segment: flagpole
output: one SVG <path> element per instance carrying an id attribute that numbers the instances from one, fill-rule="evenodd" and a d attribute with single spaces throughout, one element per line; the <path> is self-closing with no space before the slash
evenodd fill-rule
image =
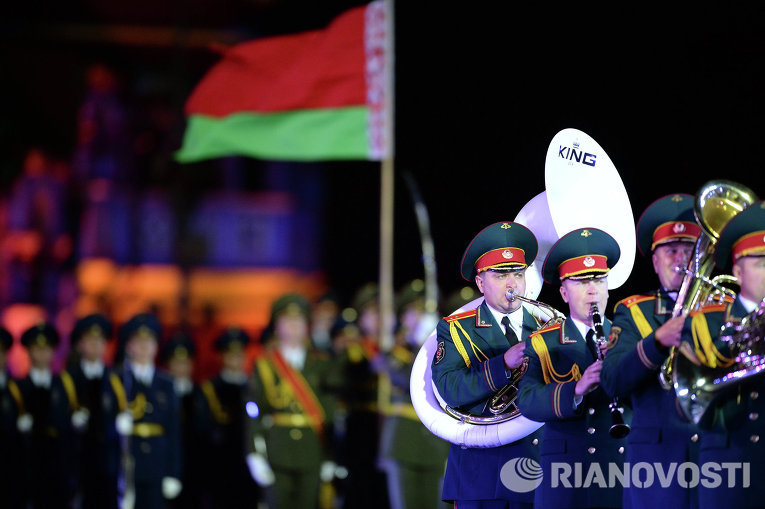
<path id="1" fill-rule="evenodd" d="M 385 0 L 386 11 L 385 16 L 386 30 L 385 39 L 385 74 L 386 78 L 385 115 L 385 137 L 387 144 L 387 151 L 381 162 L 380 245 L 379 287 L 380 328 L 380 346 L 383 351 L 390 351 L 394 345 L 393 332 L 395 324 L 395 318 L 393 302 L 393 259 L 394 187 L 395 123 L 394 64 L 394 0 Z"/>

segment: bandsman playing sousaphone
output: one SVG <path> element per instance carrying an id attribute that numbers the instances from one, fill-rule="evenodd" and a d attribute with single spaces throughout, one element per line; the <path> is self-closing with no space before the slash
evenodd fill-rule
<path id="1" fill-rule="evenodd" d="M 542 273 L 546 283 L 560 286 L 560 294 L 569 307 L 569 314 L 564 322 L 546 327 L 532 334 L 526 342 L 526 354 L 529 358 L 528 373 L 521 379 L 518 400 L 521 413 L 530 419 L 545 423 L 540 451 L 542 479 L 535 492 L 535 507 L 567 508 L 621 507 L 622 485 L 608 487 L 609 468 L 622 468 L 626 441 L 609 436 L 609 429 L 614 424 L 609 409 L 610 399 L 599 386 L 602 362 L 599 358 L 598 348 L 605 349 L 604 342 L 595 341 L 600 336 L 592 307 L 604 311 L 608 297 L 608 271 L 619 261 L 620 249 L 616 240 L 604 231 L 593 228 L 583 228 L 567 233 L 552 246 L 544 262 Z M 602 318 L 602 339 L 608 336 L 611 322 Z M 581 486 L 573 471 L 581 468 Z M 629 422 L 629 410 L 624 412 L 623 421 Z M 590 477 L 598 469 L 601 476 Z"/>
<path id="2" fill-rule="evenodd" d="M 699 482 L 699 507 L 703 509 L 725 507 L 745 508 L 762 507 L 765 502 L 765 426 L 765 380 L 756 365 L 757 354 L 763 350 L 759 345 L 744 347 L 744 357 L 753 356 L 745 362 L 752 362 L 756 367 L 745 369 L 728 342 L 721 339 L 722 334 L 731 334 L 732 327 L 744 317 L 762 308 L 765 297 L 765 202 L 758 201 L 741 211 L 731 219 L 721 232 L 714 255 L 716 266 L 724 272 L 736 277 L 741 288 L 735 301 L 705 307 L 689 316 L 685 321 L 681 336 L 681 351 L 687 350 L 694 361 L 704 366 L 717 369 L 718 379 L 738 369 L 739 381 L 713 401 L 699 424 L 705 428 L 699 442 L 699 465 L 706 482 Z M 763 325 L 761 316 L 758 326 L 745 327 L 742 332 L 753 335 L 749 340 L 758 343 L 763 340 Z"/>
<path id="3" fill-rule="evenodd" d="M 527 311 L 518 299 L 511 301 L 506 296 L 510 289 L 522 297 L 526 289 L 525 271 L 536 256 L 538 247 L 536 239 L 530 230 L 521 224 L 507 221 L 491 224 L 478 233 L 467 247 L 462 259 L 460 270 L 464 280 L 475 282 L 484 299 L 477 308 L 440 319 L 437 328 L 437 349 L 432 362 L 432 377 L 439 392 L 448 405 L 475 415 L 491 415 L 487 407 L 488 400 L 511 379 L 513 370 L 524 368 L 524 340 L 540 326 L 540 322 Z M 539 430 L 523 438 L 500 447 L 472 448 L 451 444 L 447 464 L 442 497 L 446 501 L 453 501 L 461 509 L 497 507 L 528 508 L 533 507 L 533 493 L 513 491 L 502 482 L 500 474 L 504 465 L 515 458 L 529 458 L 538 460 Z"/>
<path id="4" fill-rule="evenodd" d="M 616 304 L 611 335 L 612 347 L 604 361 L 601 376 L 603 388 L 611 395 L 630 398 L 633 410 L 632 430 L 628 438 L 626 461 L 632 465 L 642 462 L 660 463 L 665 472 L 683 462 L 697 462 L 699 433 L 695 426 L 683 418 L 675 403 L 674 392 L 665 390 L 658 381 L 659 368 L 667 360 L 670 346 L 678 346 L 684 317 L 672 317 L 678 293 L 685 275 L 675 267 L 687 267 L 701 229 L 695 219 L 693 209 L 694 197 L 687 194 L 671 194 L 658 199 L 646 208 L 637 223 L 637 242 L 640 252 L 645 256 L 650 256 L 660 284 L 659 289 L 625 298 Z M 681 508 L 697 507 L 696 492 L 673 481 L 666 487 L 657 481 L 640 487 L 633 484 L 624 488 L 624 507 L 646 507 L 654 503 L 658 497 L 669 506 Z"/>

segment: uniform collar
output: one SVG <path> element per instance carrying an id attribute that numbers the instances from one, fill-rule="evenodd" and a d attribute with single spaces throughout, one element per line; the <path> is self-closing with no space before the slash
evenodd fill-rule
<path id="1" fill-rule="evenodd" d="M 154 375 L 155 369 L 154 365 L 150 364 L 140 365 L 131 363 L 131 369 L 135 378 L 140 382 L 147 386 L 151 385 Z"/>
<path id="2" fill-rule="evenodd" d="M 671 292 L 674 293 L 674 298 L 664 289 L 662 288 L 657 291 L 656 297 L 655 308 L 655 315 L 671 315 L 673 311 L 676 302 L 677 292 Z"/>
<path id="3" fill-rule="evenodd" d="M 586 338 L 587 333 L 591 330 L 591 327 L 590 327 L 584 323 L 576 319 L 571 316 L 571 320 L 580 334 L 582 338 Z"/>
<path id="4" fill-rule="evenodd" d="M 523 320 L 523 306 L 521 306 L 515 311 L 509 314 L 503 313 L 493 308 L 487 303 L 487 306 L 497 324 L 501 326 L 503 317 L 508 316 L 512 327 L 515 333 L 519 335 L 522 330 Z"/>
<path id="5" fill-rule="evenodd" d="M 30 369 L 29 374 L 31 380 L 35 386 L 46 388 L 50 388 L 52 377 L 52 372 L 48 369 L 39 369 L 34 367 Z"/>
<path id="6" fill-rule="evenodd" d="M 81 360 L 80 365 L 81 368 L 85 377 L 90 380 L 99 378 L 103 377 L 104 365 L 101 361 L 91 361 Z"/>
<path id="7" fill-rule="evenodd" d="M 229 384 L 236 385 L 241 385 L 245 384 L 248 378 L 246 374 L 247 373 L 234 371 L 227 369 L 223 369 L 220 373 L 220 378 L 225 382 Z"/>
<path id="8" fill-rule="evenodd" d="M 302 370 L 305 363 L 306 355 L 306 349 L 303 347 L 287 347 L 279 346 L 279 351 L 287 363 L 294 369 L 299 371 Z"/>
<path id="9" fill-rule="evenodd" d="M 193 388 L 193 384 L 190 378 L 186 377 L 178 377 L 173 380 L 175 393 L 179 396 L 184 396 L 190 393 Z"/>
<path id="10" fill-rule="evenodd" d="M 744 308 L 747 314 L 752 313 L 755 309 L 759 307 L 759 304 L 744 297 L 739 294 L 738 298 L 741 304 Z"/>

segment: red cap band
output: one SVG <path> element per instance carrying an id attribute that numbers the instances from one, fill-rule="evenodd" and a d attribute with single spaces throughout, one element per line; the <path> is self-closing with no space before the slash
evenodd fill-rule
<path id="1" fill-rule="evenodd" d="M 524 250 L 512 247 L 506 247 L 489 251 L 480 256 L 475 263 L 475 267 L 478 272 L 492 268 L 507 267 L 527 267 Z"/>
<path id="2" fill-rule="evenodd" d="M 740 257 L 756 254 L 759 255 L 765 255 L 765 230 L 760 230 L 762 231 L 753 232 L 742 237 L 733 246 L 732 253 L 733 263 L 737 262 Z"/>
<path id="3" fill-rule="evenodd" d="M 569 259 L 560 264 L 558 269 L 561 280 L 583 274 L 592 273 L 606 273 L 610 270 L 607 265 L 607 257 L 602 255 L 586 255 Z"/>
<path id="4" fill-rule="evenodd" d="M 675 241 L 681 241 L 685 240 L 695 242 L 701 233 L 701 229 L 695 222 L 685 221 L 675 221 L 662 224 L 656 228 L 653 235 L 652 250 L 658 245 L 668 242 Z"/>

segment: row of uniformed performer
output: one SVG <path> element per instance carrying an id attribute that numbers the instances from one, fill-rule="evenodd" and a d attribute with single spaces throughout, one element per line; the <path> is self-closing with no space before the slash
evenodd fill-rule
<path id="1" fill-rule="evenodd" d="M 543 483 L 534 490 L 516 489 L 502 473 L 505 465 L 528 461 L 541 466 L 542 479 L 550 479 L 552 462 L 580 463 L 586 466 L 595 463 L 622 462 L 625 443 L 608 437 L 605 421 L 610 421 L 609 399 L 598 384 L 601 361 L 597 360 L 597 345 L 585 340 L 594 323 L 589 309 L 593 303 L 605 310 L 608 293 L 606 275 L 619 258 L 619 245 L 607 233 L 594 229 L 575 230 L 561 238 L 547 255 L 543 272 L 546 283 L 560 283 L 561 295 L 571 311 L 565 321 L 546 328 L 523 307 L 519 299 L 507 299 L 509 289 L 523 296 L 526 288 L 525 270 L 536 256 L 537 242 L 532 232 L 522 225 L 510 221 L 495 223 L 482 230 L 470 243 L 463 257 L 460 269 L 465 280 L 474 279 L 485 300 L 477 309 L 444 318 L 437 327 L 437 349 L 432 365 L 434 381 L 441 395 L 448 404 L 477 415 L 490 415 L 485 403 L 496 391 L 507 383 L 516 368 L 525 371 L 520 383 L 517 402 L 523 414 L 532 419 L 546 423 L 544 427 L 510 444 L 492 448 L 467 448 L 451 445 L 444 487 L 443 498 L 462 508 L 585 507 L 620 506 L 621 490 L 574 489 L 560 490 Z M 604 335 L 609 332 L 610 323 L 604 319 Z"/>
<path id="2" fill-rule="evenodd" d="M 46 483 L 63 476 L 60 490 L 39 490 L 38 495 L 59 493 L 55 506 L 73 498 L 81 507 L 116 507 L 126 494 L 137 499 L 138 507 L 244 507 L 260 503 L 272 507 L 314 507 L 321 493 L 320 507 L 361 507 L 373 503 L 380 507 L 437 507 L 447 444 L 430 434 L 417 420 L 408 397 L 408 372 L 419 344 L 405 331 L 417 325 L 400 326 L 396 347 L 389 353 L 378 349 L 376 289 L 371 286 L 358 294 L 354 304 L 362 313 L 339 320 L 331 333 L 336 350 L 314 349 L 309 338 L 310 306 L 308 299 L 292 293 L 274 302 L 268 336 L 257 353 L 253 371 L 245 371 L 245 351 L 250 340 L 244 330 L 230 326 L 215 343 L 223 367 L 216 376 L 196 384 L 191 375 L 197 359 L 193 340 L 178 333 L 161 346 L 162 330 L 154 314 L 141 313 L 119 328 L 116 335 L 126 360 L 116 369 L 103 361 L 114 326 L 103 314 L 80 318 L 72 332 L 73 362 L 60 374 L 51 373 L 50 360 L 59 335 L 49 323 L 34 327 L 23 338 L 34 364 L 29 379 L 51 378 L 55 391 L 47 400 L 58 403 L 60 433 L 73 437 L 65 461 L 50 462 L 52 473 Z M 12 434 L 34 444 L 31 422 L 42 427 L 46 413 L 30 410 L 23 391 L 10 389 L 27 383 L 12 381 L 2 369 L 2 451 L 12 451 L 19 441 L 4 439 Z M 405 290 L 397 299 L 401 316 L 422 311 L 421 288 L 408 297 Z M 21 507 L 27 494 L 13 478 L 19 471 L 16 464 L 2 480 L 12 485 L 7 498 L 18 495 Z M 3 458 L 33 457 L 25 454 L 10 454 Z M 368 491 L 358 491 L 357 481 Z"/>
<path id="3" fill-rule="evenodd" d="M 737 507 L 761 506 L 761 486 L 749 480 L 761 477 L 764 463 L 758 450 L 761 434 L 759 394 L 763 388 L 761 378 L 747 380 L 717 399 L 708 419 L 695 427 L 679 410 L 675 392 L 662 389 L 658 377 L 659 368 L 669 355 L 669 347 L 688 342 L 702 363 L 718 367 L 732 363 L 727 343 L 718 339 L 721 324 L 753 311 L 765 297 L 765 207 L 760 201 L 734 217 L 723 232 L 715 253 L 718 269 L 733 272 L 742 286 L 736 302 L 706 308 L 687 317 L 671 317 L 683 277 L 675 268 L 687 266 L 700 230 L 693 217 L 693 196 L 676 193 L 657 200 L 643 212 L 636 227 L 641 254 L 650 255 L 662 288 L 625 299 L 616 304 L 613 324 L 604 318 L 603 331 L 610 341 L 601 351 L 604 360 L 597 360 L 597 347 L 586 339 L 593 326 L 590 306 L 597 302 L 599 310 L 606 310 L 608 270 L 618 261 L 619 247 L 607 233 L 587 227 L 566 234 L 550 249 L 542 269 L 546 283 L 560 285 L 560 294 L 570 309 L 565 322 L 523 335 L 529 367 L 522 380 L 517 402 L 525 416 L 545 423 L 540 439 L 531 442 L 540 449 L 521 455 L 541 462 L 542 481 L 532 496 L 514 492 L 500 474 L 501 468 L 519 456 L 516 449 L 524 440 L 491 450 L 451 448 L 443 496 L 445 500 L 456 500 L 459 507 L 530 507 L 533 499 L 538 507 L 644 507 L 663 499 L 679 507 L 720 507 L 735 499 Z M 502 334 L 526 312 L 503 296 L 509 288 L 523 295 L 525 262 L 536 254 L 536 242 L 523 226 L 508 222 L 490 225 L 475 237 L 463 256 L 462 271 L 466 279 L 473 277 L 485 300 L 477 309 L 443 319 L 438 326 L 438 347 L 431 367 L 439 391 L 448 404 L 480 414 L 488 397 L 507 380 L 514 365 L 512 334 Z M 643 463 L 669 475 L 670 482 L 620 483 L 603 488 L 600 479 L 586 488 L 551 482 L 554 463 L 580 468 L 584 477 L 595 463 L 608 479 L 609 470 Z M 611 420 L 608 403 L 619 396 L 624 420 L 633 427 L 626 440 L 608 436 Z M 716 465 L 725 489 L 712 488 L 693 477 L 705 464 Z M 747 463 L 729 480 L 718 468 L 725 463 Z M 478 467 L 465 460 L 499 451 L 494 462 L 483 460 Z M 672 477 L 681 465 L 696 465 Z"/>

